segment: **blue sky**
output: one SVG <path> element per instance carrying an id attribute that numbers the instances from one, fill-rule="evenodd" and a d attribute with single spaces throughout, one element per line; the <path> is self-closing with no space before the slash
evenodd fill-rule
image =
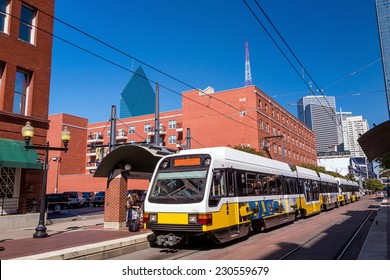
<path id="1" fill-rule="evenodd" d="M 374 0 L 294 0 L 257 0 L 307 71 L 304 76 L 298 75 L 266 33 L 242 0 L 208 0 L 188 1 L 170 0 L 162 1 L 142 0 L 92 1 L 56 0 L 55 17 L 62 20 L 136 58 L 132 59 L 103 45 L 56 21 L 54 34 L 60 38 L 72 42 L 77 48 L 57 38 L 53 38 L 53 56 L 49 113 L 54 114 L 61 112 L 88 118 L 90 123 L 109 120 L 112 105 L 117 105 L 118 111 L 120 94 L 136 69 L 142 61 L 185 83 L 180 83 L 144 65 L 144 70 L 149 79 L 160 84 L 160 111 L 181 109 L 181 92 L 194 88 L 214 87 L 216 91 L 244 87 L 245 40 L 249 43 L 251 70 L 253 83 L 296 116 L 297 110 L 295 104 L 302 97 L 310 94 L 307 84 L 313 84 L 313 90 L 322 89 L 325 95 L 336 96 L 336 106 L 368 120 L 370 127 L 388 120 L 387 105 L 385 95 Z M 246 0 L 299 72 L 303 73 L 300 66 L 286 48 L 263 16 L 253 0 Z M 85 49 L 105 59 L 101 59 L 79 48 Z"/>

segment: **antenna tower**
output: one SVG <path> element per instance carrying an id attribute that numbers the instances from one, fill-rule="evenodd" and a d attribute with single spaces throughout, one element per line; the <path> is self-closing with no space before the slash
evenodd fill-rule
<path id="1" fill-rule="evenodd" d="M 245 86 L 251 86 L 252 84 L 252 80 L 250 67 L 249 52 L 248 46 L 248 42 L 246 40 L 245 45 Z"/>

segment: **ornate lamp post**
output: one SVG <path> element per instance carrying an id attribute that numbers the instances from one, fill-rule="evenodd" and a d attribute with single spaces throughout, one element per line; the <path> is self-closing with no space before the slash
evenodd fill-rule
<path id="1" fill-rule="evenodd" d="M 25 148 L 27 151 L 31 149 L 40 150 L 45 150 L 45 159 L 43 169 L 43 176 L 42 189 L 40 209 L 39 222 L 37 226 L 33 235 L 34 238 L 41 238 L 49 236 L 46 231 L 45 221 L 46 199 L 47 178 L 48 166 L 49 159 L 48 158 L 49 151 L 55 150 L 56 151 L 65 151 L 69 150 L 67 146 L 72 134 L 68 130 L 66 125 L 61 133 L 61 139 L 65 147 L 50 147 L 48 142 L 44 145 L 30 145 L 30 141 L 34 134 L 34 129 L 29 121 L 28 121 L 21 131 L 26 143 Z"/>

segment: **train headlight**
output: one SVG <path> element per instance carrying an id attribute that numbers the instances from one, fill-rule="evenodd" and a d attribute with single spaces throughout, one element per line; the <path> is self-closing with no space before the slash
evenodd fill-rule
<path id="1" fill-rule="evenodd" d="M 189 214 L 188 217 L 188 223 L 191 224 L 197 224 L 198 222 L 198 218 L 197 214 Z"/>
<path id="2" fill-rule="evenodd" d="M 149 214 L 149 223 L 157 223 L 157 214 Z"/>
<path id="3" fill-rule="evenodd" d="M 204 161 L 204 165 L 207 166 L 209 166 L 211 163 L 211 158 L 206 158 Z"/>

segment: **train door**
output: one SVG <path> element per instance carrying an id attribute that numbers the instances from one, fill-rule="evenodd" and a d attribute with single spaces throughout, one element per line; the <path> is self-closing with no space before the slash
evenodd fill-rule
<path id="1" fill-rule="evenodd" d="M 233 237 L 236 235 L 240 234 L 239 221 L 239 203 L 237 195 L 236 181 L 235 178 L 236 178 L 235 173 L 233 170 L 226 170 L 226 179 L 228 194 L 229 199 L 227 201 L 227 213 L 229 217 L 230 231 L 230 236 Z"/>
<path id="2" fill-rule="evenodd" d="M 240 235 L 239 220 L 239 211 L 238 200 L 236 196 L 236 186 L 235 173 L 231 170 L 215 169 L 213 172 L 213 183 L 210 191 L 209 204 L 210 207 L 217 207 L 217 211 L 213 212 L 213 223 L 215 228 L 214 233 L 218 240 L 222 241 L 227 241 L 233 239 L 239 235 Z"/>

